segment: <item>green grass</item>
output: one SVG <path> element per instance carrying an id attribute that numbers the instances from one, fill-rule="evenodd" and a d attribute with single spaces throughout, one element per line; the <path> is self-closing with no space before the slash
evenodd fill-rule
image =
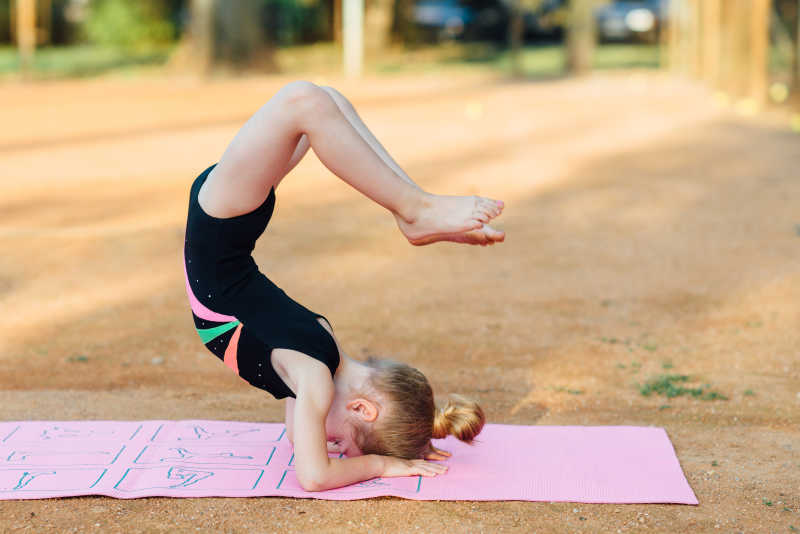
<path id="1" fill-rule="evenodd" d="M 571 389 L 561 386 L 560 386 L 552 388 L 557 392 L 566 392 L 573 395 L 579 395 L 584 393 L 586 391 L 582 390 L 576 389 Z"/>
<path id="2" fill-rule="evenodd" d="M 447 43 L 439 45 L 428 45 L 411 48 L 394 48 L 375 58 L 368 59 L 365 67 L 366 73 L 389 74 L 401 72 L 420 73 L 446 71 L 487 72 L 506 75 L 511 73 L 511 55 L 508 50 L 489 43 Z M 134 73 L 142 67 L 158 67 L 166 62 L 175 45 L 136 52 L 119 50 L 91 45 L 66 46 L 38 48 L 34 57 L 32 77 L 38 79 L 93 76 L 118 71 Z M 323 75 L 341 73 L 341 47 L 334 43 L 322 42 L 314 44 L 280 48 L 275 51 L 276 63 L 282 73 Z M 640 68 L 653 69 L 659 67 L 659 53 L 657 45 L 599 45 L 596 51 L 594 65 L 597 70 Z M 545 79 L 564 76 L 565 63 L 564 48 L 559 45 L 525 46 L 520 53 L 522 77 Z M 15 47 L 3 45 L 0 49 L 0 78 L 19 76 L 19 58 Z"/>
<path id="3" fill-rule="evenodd" d="M 512 55 L 508 49 L 502 49 L 490 44 L 470 43 L 445 45 L 444 51 L 450 50 L 442 58 L 433 58 L 427 68 L 470 67 L 488 69 L 504 73 L 510 73 L 512 69 Z M 597 70 L 643 68 L 654 69 L 659 67 L 659 48 L 654 45 L 615 44 L 597 46 L 593 66 Z M 564 47 L 557 45 L 525 46 L 520 53 L 519 62 L 522 76 L 528 78 L 551 78 L 564 76 L 566 59 Z M 378 64 L 378 72 L 393 72 L 409 69 L 416 69 L 424 66 L 417 61 L 409 62 L 402 59 L 391 61 L 383 61 Z M 603 306 L 612 304 L 604 301 Z"/>
<path id="4" fill-rule="evenodd" d="M 129 52 L 89 45 L 77 45 L 66 47 L 45 47 L 37 49 L 34 58 L 32 73 L 33 79 L 44 79 L 70 77 L 88 77 L 114 71 L 118 72 L 133 68 L 144 66 L 162 65 L 167 59 L 172 47 L 138 52 Z M 20 65 L 19 56 L 15 47 L 3 46 L 0 50 L 0 77 L 18 76 Z"/>
<path id="5" fill-rule="evenodd" d="M 643 385 L 638 386 L 641 394 L 645 396 L 649 396 L 653 393 L 666 396 L 668 398 L 672 398 L 684 395 L 687 395 L 704 400 L 728 400 L 728 398 L 720 393 L 715 391 L 709 391 L 710 384 L 706 384 L 702 387 L 686 387 L 678 384 L 683 384 L 690 381 L 690 377 L 687 375 L 667 374 L 669 375 L 660 375 L 651 379 Z"/>

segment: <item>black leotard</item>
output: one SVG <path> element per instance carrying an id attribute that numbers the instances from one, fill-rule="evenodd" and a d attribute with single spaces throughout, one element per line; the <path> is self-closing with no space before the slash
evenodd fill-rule
<path id="1" fill-rule="evenodd" d="M 216 218 L 203 211 L 198 202 L 198 192 L 216 162 L 200 174 L 191 185 L 184 254 L 186 285 L 196 329 L 208 349 L 252 385 L 267 391 L 279 399 L 295 395 L 274 370 L 270 362 L 272 348 L 293 349 L 313 357 L 326 365 L 334 376 L 340 358 L 336 344 L 329 332 L 316 319 L 326 317 L 311 311 L 295 301 L 260 272 L 251 254 L 256 241 L 265 230 L 274 210 L 275 192 L 273 187 L 264 202 L 252 212 L 229 218 Z"/>

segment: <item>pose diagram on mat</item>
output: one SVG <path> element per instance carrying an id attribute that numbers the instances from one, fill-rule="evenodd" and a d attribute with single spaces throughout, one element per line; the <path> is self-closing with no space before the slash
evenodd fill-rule
<path id="1" fill-rule="evenodd" d="M 413 246 L 443 241 L 488 245 L 504 240 L 505 234 L 486 224 L 502 212 L 503 202 L 475 196 L 441 196 L 425 192 L 406 175 L 364 124 L 348 100 L 335 89 L 297 80 L 284 86 L 247 121 L 219 159 L 196 178 L 191 187 L 184 254 L 186 286 L 197 330 L 206 347 L 246 381 L 286 401 L 286 435 L 293 444 L 298 482 L 308 491 L 324 490 L 378 477 L 417 475 L 432 476 L 446 472 L 446 466 L 428 460 L 444 460 L 450 453 L 434 448 L 430 440 L 452 434 L 469 443 L 484 425 L 484 414 L 476 403 L 455 395 L 437 411 L 429 382 L 417 369 L 389 360 L 358 361 L 344 354 L 327 319 L 296 302 L 259 271 L 251 253 L 273 214 L 276 186 L 311 148 L 330 172 L 391 212 L 401 232 Z M 344 453 L 347 458 L 330 458 L 328 452 Z"/>

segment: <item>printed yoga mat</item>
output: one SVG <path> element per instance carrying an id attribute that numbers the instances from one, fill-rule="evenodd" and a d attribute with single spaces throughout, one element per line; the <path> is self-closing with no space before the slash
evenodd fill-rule
<path id="1" fill-rule="evenodd" d="M 283 424 L 196 420 L 176 421 L 36 421 L 0 423 L 0 499 L 29 499 L 86 495 L 105 495 L 118 498 L 154 496 L 185 497 L 220 496 L 240 497 L 275 496 L 347 500 L 389 495 L 416 500 L 509 500 L 620 503 L 699 503 L 685 478 L 670 441 L 663 428 L 623 426 L 528 426 L 487 424 L 472 447 L 451 437 L 433 443 L 453 453 L 447 474 L 433 477 L 378 478 L 333 490 L 310 493 L 301 489 L 295 475 L 294 458 Z"/>

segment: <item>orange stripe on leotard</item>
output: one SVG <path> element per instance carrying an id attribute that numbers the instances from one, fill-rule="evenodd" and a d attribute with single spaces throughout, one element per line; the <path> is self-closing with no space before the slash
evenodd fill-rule
<path id="1" fill-rule="evenodd" d="M 240 323 L 236 328 L 233 334 L 224 354 L 224 363 L 238 375 L 237 352 L 239 339 L 241 331 L 243 325 Z"/>

